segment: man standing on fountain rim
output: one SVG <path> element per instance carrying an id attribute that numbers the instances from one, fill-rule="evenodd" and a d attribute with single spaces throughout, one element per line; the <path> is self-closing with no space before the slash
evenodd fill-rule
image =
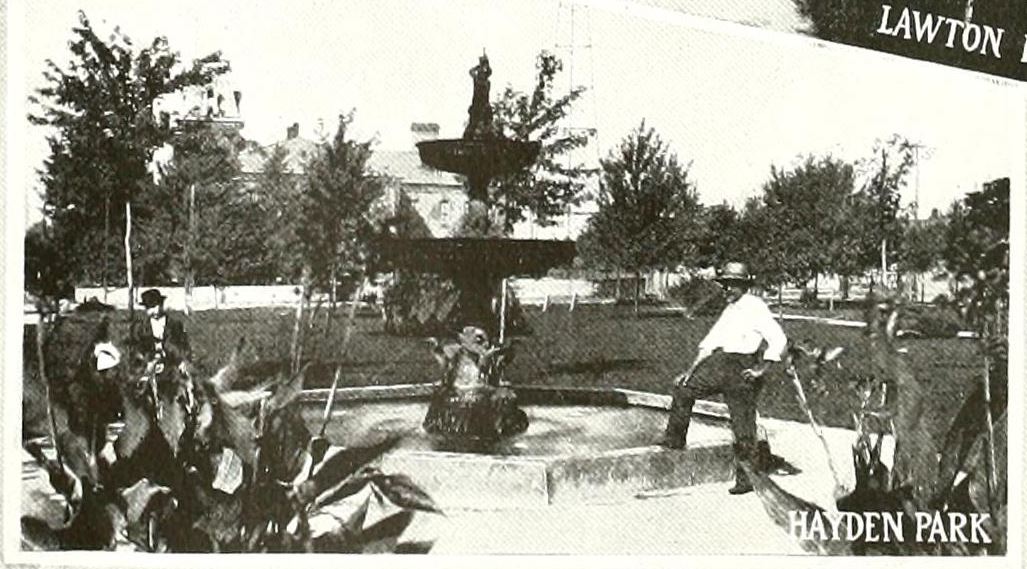
<path id="1" fill-rule="evenodd" d="M 742 494 L 752 491 L 753 487 L 741 465 L 741 461 L 753 461 L 756 457 L 756 405 L 763 377 L 773 363 L 780 362 L 787 343 L 785 333 L 764 301 L 748 292 L 753 280 L 744 262 L 726 262 L 715 280 L 725 289 L 728 303 L 715 323 L 698 346 L 698 354 L 687 372 L 674 379 L 676 385 L 667 426 L 661 445 L 679 450 L 684 447 L 693 407 L 696 400 L 722 393 L 729 410 L 732 430 L 734 435 L 735 471 L 735 486 L 728 491 L 732 494 Z M 766 348 L 759 353 L 765 342 Z"/>

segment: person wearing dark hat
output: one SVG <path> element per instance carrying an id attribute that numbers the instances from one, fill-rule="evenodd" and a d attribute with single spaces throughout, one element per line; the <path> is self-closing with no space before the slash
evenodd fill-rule
<path id="1" fill-rule="evenodd" d="M 169 315 L 165 308 L 166 297 L 157 289 L 148 289 L 142 293 L 141 300 L 146 316 L 144 320 L 135 322 L 133 326 L 132 345 L 137 357 L 141 357 L 144 363 L 155 363 L 156 373 L 161 374 L 165 368 L 183 365 L 191 359 L 191 350 L 188 337 L 183 322 Z"/>
<path id="2" fill-rule="evenodd" d="M 684 448 L 693 406 L 696 400 L 722 392 L 730 413 L 736 463 L 735 486 L 728 491 L 733 494 L 745 494 L 754 489 L 741 466 L 741 461 L 754 461 L 756 457 L 756 404 L 763 377 L 773 363 L 781 361 L 787 344 L 785 333 L 764 301 L 748 292 L 753 280 L 744 262 L 727 262 L 719 272 L 715 280 L 725 289 L 728 303 L 715 323 L 698 346 L 698 353 L 688 371 L 675 378 L 675 390 L 670 414 L 661 446 L 678 449 Z"/>

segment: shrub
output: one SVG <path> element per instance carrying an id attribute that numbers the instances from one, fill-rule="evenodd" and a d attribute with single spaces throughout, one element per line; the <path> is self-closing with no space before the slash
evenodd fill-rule
<path id="1" fill-rule="evenodd" d="M 966 325 L 955 310 L 948 308 L 933 306 L 911 307 L 902 316 L 898 325 L 899 329 L 914 336 L 926 338 L 951 338 L 956 336 L 957 332 L 966 329 Z"/>
<path id="2" fill-rule="evenodd" d="M 804 288 L 800 292 L 799 302 L 802 306 L 807 307 L 814 308 L 819 305 L 817 293 L 816 289 Z"/>
<path id="3" fill-rule="evenodd" d="M 668 289 L 667 293 L 669 298 L 673 301 L 688 308 L 693 315 L 702 316 L 719 314 L 728 303 L 722 287 L 712 280 L 697 278 L 693 278 Z"/>

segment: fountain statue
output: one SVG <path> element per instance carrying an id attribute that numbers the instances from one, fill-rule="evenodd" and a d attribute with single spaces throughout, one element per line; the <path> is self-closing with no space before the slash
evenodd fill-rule
<path id="1" fill-rule="evenodd" d="M 496 138 L 497 134 L 494 130 L 491 105 L 489 101 L 491 68 L 488 61 L 487 55 L 483 54 L 476 66 L 471 68 L 470 73 L 474 86 L 471 105 L 468 110 L 469 120 L 463 136 L 464 139 L 477 139 Z"/>
<path id="2" fill-rule="evenodd" d="M 517 406 L 514 392 L 503 385 L 502 364 L 510 362 L 506 347 L 495 343 L 491 338 L 501 335 L 501 317 L 494 308 L 495 295 L 506 278 L 515 275 L 543 276 L 550 268 L 570 264 L 575 254 L 575 244 L 570 241 L 522 240 L 466 236 L 449 238 L 389 238 L 380 243 L 379 253 L 392 267 L 406 271 L 439 275 L 449 280 L 459 293 L 453 318 L 463 323 L 457 343 L 442 347 L 436 340 L 436 357 L 442 365 L 445 376 L 433 395 L 423 426 L 428 432 L 480 439 L 492 439 L 521 432 L 527 428 L 527 418 Z M 416 145 L 424 165 L 467 177 L 468 213 L 487 220 L 490 209 L 488 187 L 493 178 L 528 168 L 534 163 L 541 149 L 540 142 L 505 139 L 495 125 L 489 99 L 491 68 L 484 53 L 470 72 L 473 82 L 473 92 L 467 127 L 462 138 L 425 141 Z"/>
<path id="3" fill-rule="evenodd" d="M 508 347 L 491 342 L 484 330 L 469 325 L 458 335 L 456 343 L 443 344 L 435 340 L 433 354 L 443 370 L 443 377 L 439 387 L 434 391 L 424 423 L 425 428 L 431 432 L 488 440 L 525 431 L 528 423 L 526 412 L 517 407 L 516 396 L 512 389 L 501 384 L 503 369 L 508 358 Z"/>

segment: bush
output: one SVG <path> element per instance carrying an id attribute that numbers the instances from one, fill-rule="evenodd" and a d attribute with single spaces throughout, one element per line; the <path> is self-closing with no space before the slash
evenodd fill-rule
<path id="1" fill-rule="evenodd" d="M 799 304 L 805 307 L 815 308 L 819 306 L 817 291 L 814 289 L 804 287 L 801 291 L 799 299 Z"/>
<path id="2" fill-rule="evenodd" d="M 956 311 L 949 308 L 930 306 L 923 307 L 911 307 L 902 316 L 898 324 L 899 329 L 916 337 L 931 338 L 954 338 L 959 331 L 966 329 L 966 326 Z"/>
<path id="3" fill-rule="evenodd" d="M 714 281 L 700 278 L 693 278 L 668 289 L 667 294 L 672 301 L 688 308 L 692 314 L 698 316 L 717 315 L 727 306 L 727 300 L 723 288 Z"/>
<path id="4" fill-rule="evenodd" d="M 950 305 L 950 297 L 946 294 L 942 293 L 937 295 L 932 299 L 931 304 L 937 306 L 942 307 L 946 307 Z"/>

